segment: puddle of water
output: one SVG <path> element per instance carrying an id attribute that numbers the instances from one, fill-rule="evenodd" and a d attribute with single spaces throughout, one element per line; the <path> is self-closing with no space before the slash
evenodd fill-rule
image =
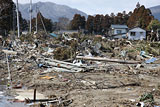
<path id="1" fill-rule="evenodd" d="M 6 96 L 5 97 L 4 92 L 6 88 L 6 86 L 4 85 L 0 85 L 0 107 L 30 107 L 28 106 L 23 103 L 17 103 L 9 101 L 7 100 L 11 99 L 14 99 L 14 97 Z"/>

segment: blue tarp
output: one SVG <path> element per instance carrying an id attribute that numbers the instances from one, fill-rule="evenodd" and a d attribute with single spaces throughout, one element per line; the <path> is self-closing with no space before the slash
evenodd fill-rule
<path id="1" fill-rule="evenodd" d="M 140 56 L 142 56 L 146 54 L 146 52 L 145 51 L 141 51 L 140 54 Z"/>
<path id="2" fill-rule="evenodd" d="M 59 36 L 53 33 L 51 33 L 49 34 L 53 37 L 57 37 L 56 38 Z"/>
<path id="3" fill-rule="evenodd" d="M 145 63 L 149 64 L 154 62 L 158 59 L 156 58 L 154 58 L 154 57 L 150 59 L 145 61 Z"/>

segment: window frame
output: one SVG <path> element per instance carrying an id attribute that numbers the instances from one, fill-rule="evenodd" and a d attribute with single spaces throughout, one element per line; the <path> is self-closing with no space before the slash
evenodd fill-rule
<path id="1" fill-rule="evenodd" d="M 136 36 L 136 32 L 130 32 L 130 34 L 131 36 Z M 135 35 L 133 35 L 133 34 L 134 34 Z"/>

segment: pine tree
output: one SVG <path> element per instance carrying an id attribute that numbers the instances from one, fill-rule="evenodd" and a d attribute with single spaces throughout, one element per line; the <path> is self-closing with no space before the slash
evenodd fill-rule
<path id="1" fill-rule="evenodd" d="M 147 29 L 147 27 L 151 21 L 151 20 L 155 18 L 153 17 L 151 12 L 150 9 L 146 9 L 143 5 L 141 7 L 137 8 L 134 9 L 134 11 L 129 18 L 127 22 L 127 24 L 130 28 L 134 27 L 138 27 L 136 26 L 143 28 L 143 29 Z"/>
<path id="2" fill-rule="evenodd" d="M 15 5 L 12 0 L 0 0 L 0 28 L 2 31 L 6 31 L 6 32 L 10 31 L 13 27 L 13 12 L 15 12 L 15 7 L 14 9 Z"/>
<path id="3" fill-rule="evenodd" d="M 89 15 L 86 22 L 86 30 L 89 32 L 87 33 L 92 33 L 93 31 L 94 19 L 94 17 Z"/>
<path id="4" fill-rule="evenodd" d="M 86 25 L 85 17 L 80 15 L 81 14 L 75 14 L 73 20 L 71 22 L 71 28 L 72 30 L 76 30 L 85 29 L 85 23 Z"/>
<path id="5" fill-rule="evenodd" d="M 99 14 L 95 16 L 94 21 L 93 29 L 96 34 L 101 34 L 103 29 L 102 26 L 102 24 L 104 16 L 103 15 L 99 15 Z"/>
<path id="6" fill-rule="evenodd" d="M 136 6 L 136 8 L 140 8 L 140 3 L 138 2 Z"/>

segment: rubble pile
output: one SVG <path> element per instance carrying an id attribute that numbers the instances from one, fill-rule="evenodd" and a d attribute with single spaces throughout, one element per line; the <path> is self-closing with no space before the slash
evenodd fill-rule
<path id="1" fill-rule="evenodd" d="M 159 72 L 160 66 L 159 62 L 160 48 L 159 50 L 160 43 L 150 43 L 143 41 L 111 40 L 104 38 L 95 36 L 73 35 L 62 35 L 57 37 L 53 37 L 45 34 L 43 32 L 33 35 L 28 35 L 24 36 L 19 39 L 13 40 L 10 36 L 5 40 L 1 40 L 2 46 L 1 44 L 0 59 L 0 74 L 1 80 L 5 84 L 9 84 L 13 89 L 26 87 L 28 89 L 36 89 L 43 94 L 49 99 L 40 102 L 42 103 L 47 102 L 55 106 L 80 106 L 97 106 L 100 104 L 103 106 L 107 105 L 109 107 L 119 106 L 123 107 L 130 106 L 144 103 L 145 106 L 145 101 L 139 99 L 140 94 L 144 93 L 147 91 L 152 91 L 153 93 L 154 101 L 150 102 L 148 106 L 157 105 L 159 104 L 160 96 L 158 93 L 159 91 L 158 84 L 160 84 L 159 79 L 160 74 Z M 57 96 L 54 99 L 47 101 L 52 98 L 48 96 Z M 31 101 L 33 100 L 30 99 L 26 101 Z"/>

